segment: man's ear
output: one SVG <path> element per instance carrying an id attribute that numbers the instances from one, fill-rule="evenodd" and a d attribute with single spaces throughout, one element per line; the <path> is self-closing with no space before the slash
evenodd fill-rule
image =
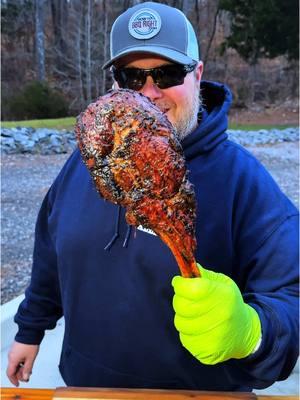
<path id="1" fill-rule="evenodd" d="M 196 68 L 195 72 L 196 80 L 200 82 L 201 80 L 201 79 L 203 72 L 203 62 L 201 61 L 199 61 Z"/>

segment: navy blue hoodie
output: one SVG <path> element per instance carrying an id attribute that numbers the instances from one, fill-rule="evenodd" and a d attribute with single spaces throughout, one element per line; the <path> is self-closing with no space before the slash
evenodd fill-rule
<path id="1" fill-rule="evenodd" d="M 67 385 L 74 386 L 188 389 L 231 391 L 245 391 L 269 386 L 275 381 L 287 378 L 297 360 L 298 348 L 298 212 L 262 165 L 245 149 L 229 141 L 226 134 L 227 114 L 232 97 L 226 86 L 210 82 L 203 82 L 202 87 L 205 109 L 202 122 L 183 142 L 190 181 L 194 184 L 197 202 L 197 241 L 196 260 L 206 268 L 229 275 L 238 285 L 246 301 L 258 311 L 262 326 L 262 344 L 257 352 L 242 360 L 232 359 L 214 366 L 203 365 L 182 346 L 173 323 L 174 313 L 172 306 L 173 290 L 171 284 L 172 276 L 180 274 L 174 258 L 167 246 L 156 236 L 146 231 L 128 227 L 124 218 L 125 210 L 100 198 L 77 149 L 70 157 L 44 199 L 37 221 L 32 276 L 30 285 L 14 319 L 20 327 L 15 340 L 29 344 L 40 344 L 46 329 L 53 329 L 61 315 L 65 316 L 65 333 L 59 369 Z"/>

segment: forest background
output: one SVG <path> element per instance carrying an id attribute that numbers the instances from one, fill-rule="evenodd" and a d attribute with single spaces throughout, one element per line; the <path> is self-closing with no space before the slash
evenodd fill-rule
<path id="1" fill-rule="evenodd" d="M 116 17 L 127 8 L 144 1 L 124 0 L 1 0 L 1 42 L 2 50 L 1 65 L 2 71 L 1 76 L 2 120 L 16 120 L 40 118 L 53 118 L 78 115 L 90 102 L 106 92 L 111 86 L 110 71 L 100 69 L 104 62 L 109 59 L 109 36 L 112 24 Z M 213 80 L 226 83 L 234 93 L 234 109 L 240 109 L 281 105 L 298 111 L 299 81 L 299 5 L 297 0 L 172 0 L 159 2 L 177 7 L 185 13 L 193 25 L 200 43 L 201 57 L 204 63 L 204 79 Z"/>

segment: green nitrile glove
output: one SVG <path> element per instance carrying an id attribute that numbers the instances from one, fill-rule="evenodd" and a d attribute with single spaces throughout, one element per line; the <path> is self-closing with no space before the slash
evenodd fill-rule
<path id="1" fill-rule="evenodd" d="M 261 337 L 261 326 L 259 317 L 255 309 L 244 302 L 239 289 L 233 280 L 226 275 L 207 270 L 198 264 L 201 274 L 201 278 L 184 278 L 180 276 L 175 276 L 172 281 L 175 293 L 173 300 L 173 305 L 175 312 L 175 326 L 179 333 L 182 344 L 188 351 L 202 363 L 212 365 L 225 361 L 232 358 L 239 359 L 246 357 L 254 351 Z"/>

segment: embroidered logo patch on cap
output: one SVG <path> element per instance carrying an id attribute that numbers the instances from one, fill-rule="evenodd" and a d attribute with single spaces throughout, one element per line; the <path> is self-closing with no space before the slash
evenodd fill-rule
<path id="1" fill-rule="evenodd" d="M 161 19 L 158 13 L 153 10 L 148 8 L 145 8 L 140 10 L 133 14 L 129 21 L 128 29 L 130 34 L 134 37 L 138 39 L 149 39 L 153 37 L 158 34 L 161 28 Z"/>

